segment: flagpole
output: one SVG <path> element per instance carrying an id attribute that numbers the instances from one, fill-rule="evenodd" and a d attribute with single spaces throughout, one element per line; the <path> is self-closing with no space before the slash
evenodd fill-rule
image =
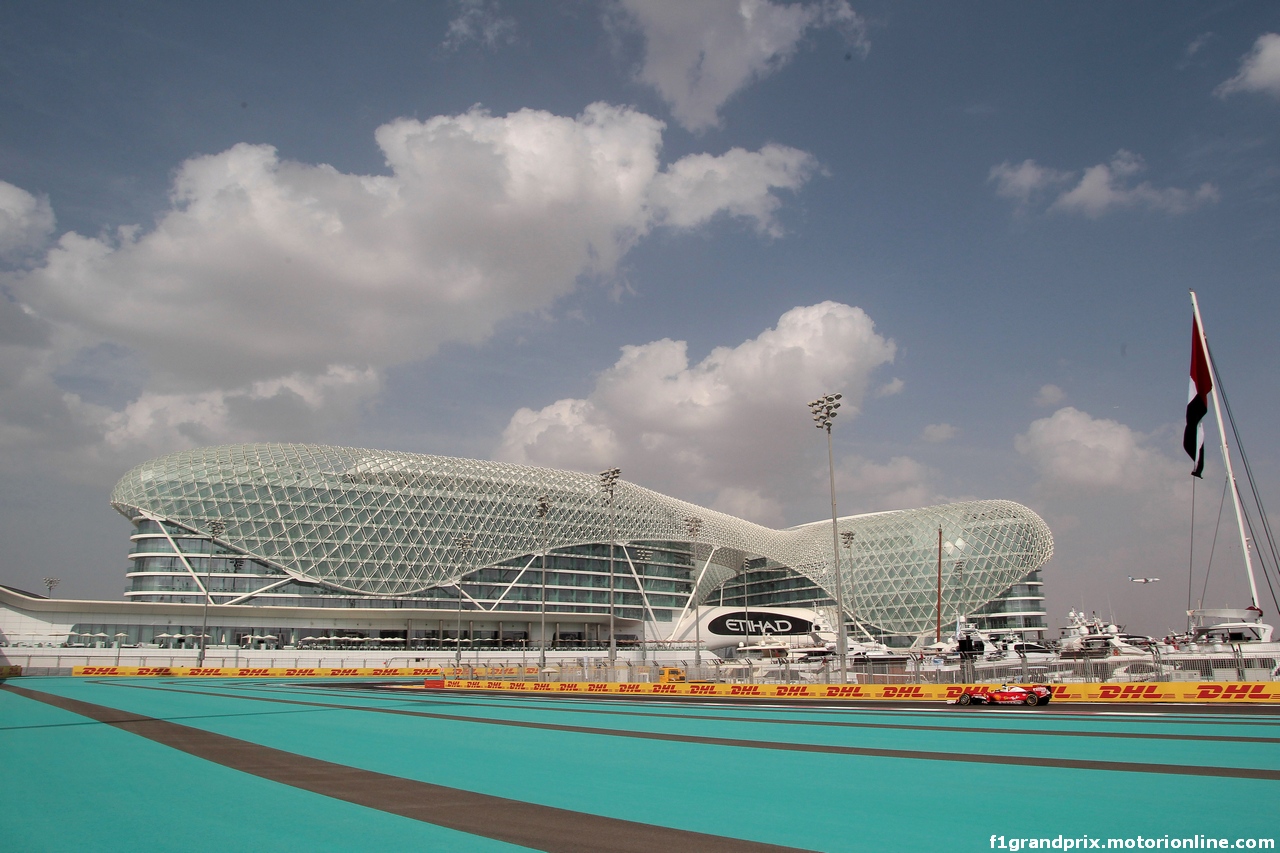
<path id="1" fill-rule="evenodd" d="M 1188 585 L 1187 610 L 1187 625 L 1186 629 L 1189 635 L 1192 629 L 1192 618 L 1191 620 L 1194 568 L 1194 542 L 1195 520 L 1195 505 L 1196 483 L 1199 478 L 1194 476 L 1192 480 L 1191 507 L 1190 543 L 1189 552 Z"/>
<path id="2" fill-rule="evenodd" d="M 1195 292 L 1190 291 L 1199 343 L 1211 377 L 1211 390 L 1215 415 L 1221 442 L 1221 450 L 1235 510 L 1243 553 L 1251 592 L 1252 604 L 1256 609 L 1259 601 L 1248 539 L 1246 533 L 1238 488 L 1229 452 L 1219 400 L 1219 386 L 1214 365 L 1207 344 L 1207 339 Z"/>

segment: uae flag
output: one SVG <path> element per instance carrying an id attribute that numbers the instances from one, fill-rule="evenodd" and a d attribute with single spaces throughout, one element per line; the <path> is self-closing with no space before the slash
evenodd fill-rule
<path id="1" fill-rule="evenodd" d="M 1193 317 L 1192 353 L 1190 370 L 1189 398 L 1186 410 L 1186 422 L 1183 441 L 1184 448 L 1194 463 L 1193 476 L 1202 477 L 1204 462 L 1204 431 L 1202 421 L 1208 410 L 1208 396 L 1212 388 L 1212 382 L 1208 359 L 1201 336 L 1197 320 Z"/>

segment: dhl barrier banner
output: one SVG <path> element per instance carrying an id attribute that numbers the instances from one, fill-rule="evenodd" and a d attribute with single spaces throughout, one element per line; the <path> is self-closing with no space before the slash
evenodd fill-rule
<path id="1" fill-rule="evenodd" d="M 477 679 L 426 681 L 425 686 L 446 689 L 518 691 L 551 694 L 620 694 L 817 699 L 946 701 L 955 699 L 966 691 L 991 689 L 991 685 L 837 685 L 688 683 L 668 684 L 633 683 L 501 681 Z M 1186 683 L 1080 684 L 1052 684 L 1053 702 L 1249 702 L 1280 703 L 1280 683 L 1270 682 L 1227 683 Z"/>
<path id="2" fill-rule="evenodd" d="M 1074 684 L 1053 686 L 1053 697 L 1055 701 L 1114 702 L 1259 702 L 1280 703 L 1280 682 L 1184 682 L 1178 683 L 1107 684 Z"/>
<path id="3" fill-rule="evenodd" d="M 0 666 L 0 678 L 17 677 L 22 675 L 22 667 L 15 665 L 7 665 L 5 666 Z"/>
<path id="4" fill-rule="evenodd" d="M 75 666 L 73 676 L 248 677 L 422 677 L 426 687 L 445 689 L 518 691 L 536 693 L 669 695 L 817 699 L 948 701 L 958 698 L 963 692 L 991 689 L 992 685 L 878 685 L 774 684 L 565 682 L 500 680 L 494 676 L 536 674 L 537 667 L 446 668 L 442 667 L 334 668 L 316 667 L 275 668 Z M 1054 702 L 1229 702 L 1280 703 L 1280 682 L 1176 682 L 1112 684 L 1051 684 Z M 0 667 L 0 677 L 21 676 L 21 666 Z"/>

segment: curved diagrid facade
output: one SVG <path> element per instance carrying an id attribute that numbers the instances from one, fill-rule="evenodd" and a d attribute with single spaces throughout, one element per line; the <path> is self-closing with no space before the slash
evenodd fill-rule
<path id="1" fill-rule="evenodd" d="M 178 525 L 296 579 L 355 594 L 401 597 L 455 582 L 473 571 L 550 549 L 610 542 L 693 542 L 714 578 L 731 577 L 749 560 L 792 569 L 832 594 L 840 576 L 851 617 L 891 632 L 907 634 L 928 631 L 935 618 L 938 590 L 939 526 L 942 530 L 944 619 L 974 611 L 1041 566 L 1052 554 L 1052 535 L 1037 514 L 1013 502 L 979 501 L 842 518 L 838 530 L 854 534 L 842 554 L 833 555 L 829 520 L 777 531 L 619 480 L 611 508 L 595 475 L 493 462 L 394 452 L 296 444 L 249 444 L 194 449 L 151 460 L 126 473 L 113 491 L 110 502 L 122 515 Z M 544 494 L 550 502 L 545 520 L 536 517 L 536 500 Z M 700 519 L 694 536 L 688 519 Z M 709 590 L 704 578 L 699 598 Z"/>

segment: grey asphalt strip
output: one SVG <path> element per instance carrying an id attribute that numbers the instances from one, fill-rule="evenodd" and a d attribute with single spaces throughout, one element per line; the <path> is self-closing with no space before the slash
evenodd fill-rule
<path id="1" fill-rule="evenodd" d="M 650 853 L 654 851 L 707 851 L 711 853 L 748 853 L 797 849 L 616 819 L 451 788 L 337 764 L 134 713 L 2 683 L 0 689 L 83 716 L 189 754 L 255 776 L 369 808 L 480 836 L 553 853 Z"/>
<path id="2" fill-rule="evenodd" d="M 314 702 L 214 691 L 192 691 L 133 683 L 120 683 L 124 687 L 215 695 L 242 700 L 426 718 L 489 725 L 605 736 L 752 749 L 763 749 L 886 758 L 1104 771 L 1273 780 L 1280 781 L 1280 771 L 1271 769 L 1090 760 L 1057 757 L 945 752 L 738 739 L 567 725 L 390 708 Z"/>

